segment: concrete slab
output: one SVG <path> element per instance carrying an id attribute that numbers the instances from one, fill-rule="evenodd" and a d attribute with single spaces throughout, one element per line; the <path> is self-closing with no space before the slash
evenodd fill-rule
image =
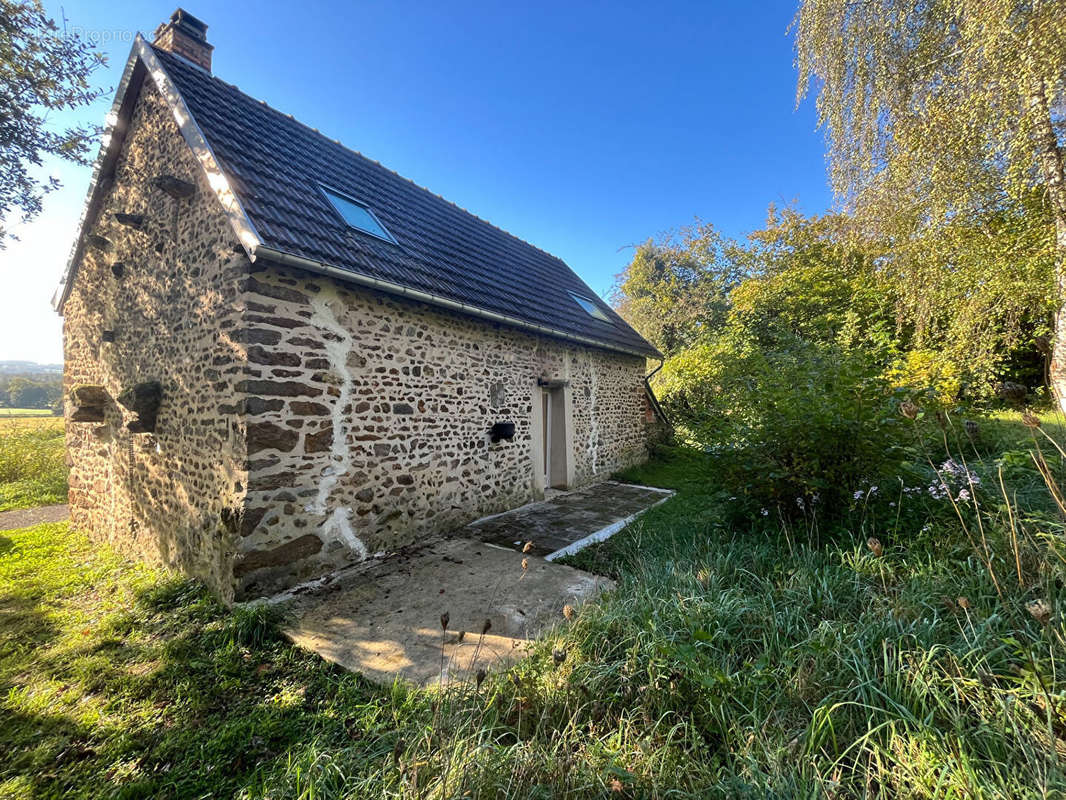
<path id="1" fill-rule="evenodd" d="M 472 679 L 478 668 L 497 669 L 521 657 L 529 640 L 561 620 L 564 605 L 576 607 L 613 585 L 611 580 L 528 555 L 464 537 L 428 541 L 424 546 L 369 563 L 304 597 L 297 593 L 289 597 L 295 620 L 285 630 L 293 642 L 375 681 L 388 683 L 398 676 L 423 686 Z M 440 616 L 449 613 L 448 632 L 442 633 Z M 483 636 L 485 620 L 491 623 Z"/>
<path id="2" fill-rule="evenodd" d="M 530 553 L 550 560 L 574 553 L 588 545 L 607 538 L 623 528 L 646 510 L 667 500 L 674 493 L 667 490 L 608 481 L 573 491 L 556 493 L 544 500 L 476 521 L 456 532 L 457 535 L 509 548 L 521 550 L 531 541 Z"/>

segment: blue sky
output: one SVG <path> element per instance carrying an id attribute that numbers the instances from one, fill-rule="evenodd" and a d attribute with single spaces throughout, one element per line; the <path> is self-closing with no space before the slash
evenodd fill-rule
<path id="1" fill-rule="evenodd" d="M 830 206 L 821 137 L 810 101 L 796 110 L 792 43 L 786 31 L 796 2 L 533 3 L 389 2 L 215 3 L 193 0 L 186 8 L 209 24 L 216 75 L 511 232 L 563 258 L 596 290 L 605 295 L 632 255 L 630 246 L 701 217 L 734 236 L 762 225 L 768 204 L 793 203 L 810 214 Z M 0 269 L 9 291 L 0 296 L 0 359 L 60 360 L 59 319 L 49 309 L 48 300 L 65 263 L 89 179 L 88 169 L 49 164 L 66 188 L 47 200 L 42 218 L 19 231 L 23 240 L 0 252 Z M 62 0 L 68 23 L 96 39 L 112 63 L 95 78 L 103 86 L 116 86 L 134 31 L 149 33 L 174 10 L 175 2 Z M 110 103 L 110 97 L 79 115 L 99 123 Z M 59 17 L 60 4 L 45 0 L 47 11 Z"/>

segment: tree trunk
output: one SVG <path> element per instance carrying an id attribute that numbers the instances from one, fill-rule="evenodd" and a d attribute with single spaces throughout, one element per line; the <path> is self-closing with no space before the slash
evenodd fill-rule
<path id="1" fill-rule="evenodd" d="M 1055 334 L 1050 370 L 1051 388 L 1062 410 L 1066 412 L 1066 181 L 1062 151 L 1053 127 L 1045 81 L 1040 80 L 1035 83 L 1030 99 L 1030 108 L 1035 124 L 1036 151 L 1039 164 L 1047 189 L 1056 229 L 1056 250 L 1055 271 L 1056 293 Z"/>
<path id="2" fill-rule="evenodd" d="M 1052 390 L 1061 410 L 1066 411 L 1066 215 L 1060 211 L 1055 214 L 1056 238 L 1055 276 L 1057 293 L 1056 300 L 1056 312 L 1054 322 L 1055 332 L 1050 369 L 1050 380 Z"/>

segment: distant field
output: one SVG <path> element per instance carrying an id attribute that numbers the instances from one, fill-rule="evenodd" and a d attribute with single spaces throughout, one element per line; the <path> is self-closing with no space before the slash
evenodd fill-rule
<path id="1" fill-rule="evenodd" d="M 0 419 L 7 417 L 49 417 L 54 416 L 50 409 L 35 409 L 13 408 L 0 408 Z"/>

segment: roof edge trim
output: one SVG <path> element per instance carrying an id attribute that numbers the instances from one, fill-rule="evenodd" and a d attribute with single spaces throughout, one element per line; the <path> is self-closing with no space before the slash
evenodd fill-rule
<path id="1" fill-rule="evenodd" d="M 218 198 L 238 240 L 250 259 L 260 242 L 258 234 L 182 96 L 149 43 L 138 33 L 135 39 L 114 101 L 93 173 L 77 236 L 64 274 L 53 298 L 53 307 L 60 314 L 72 287 L 72 283 L 83 252 L 86 227 L 94 221 L 101 199 L 100 177 L 113 166 L 120 149 L 114 135 L 121 131 L 123 140 L 126 132 L 121 128 L 129 122 L 120 119 L 120 111 L 126 100 L 137 64 L 141 62 L 170 109 L 183 138 L 203 170 L 209 186 Z"/>
<path id="2" fill-rule="evenodd" d="M 135 44 L 159 91 L 170 106 L 176 122 L 183 137 L 203 169 L 209 185 L 220 201 L 238 240 L 250 258 L 261 241 L 257 232 L 221 167 L 218 160 L 178 89 L 163 66 L 152 47 L 138 34 Z"/>
<path id="3" fill-rule="evenodd" d="M 344 281 L 456 311 L 483 319 L 577 343 L 646 358 L 662 358 L 658 352 L 652 350 L 644 351 L 598 340 L 485 309 L 361 274 L 304 257 L 295 255 L 264 246 L 259 244 L 254 250 L 253 260 L 262 259 L 300 268 L 326 275 Z"/>
<path id="4" fill-rule="evenodd" d="M 128 58 L 111 107 L 105 118 L 105 128 L 100 142 L 100 146 L 94 165 L 78 225 L 77 232 L 66 266 L 52 298 L 53 309 L 61 314 L 63 305 L 69 294 L 74 274 L 83 249 L 83 235 L 89 219 L 95 215 L 97 202 L 97 189 L 101 176 L 116 156 L 112 152 L 112 146 L 119 141 L 119 134 L 124 138 L 124 127 L 121 123 L 121 109 L 133 77 L 137 61 L 137 45 L 135 41 Z"/>

